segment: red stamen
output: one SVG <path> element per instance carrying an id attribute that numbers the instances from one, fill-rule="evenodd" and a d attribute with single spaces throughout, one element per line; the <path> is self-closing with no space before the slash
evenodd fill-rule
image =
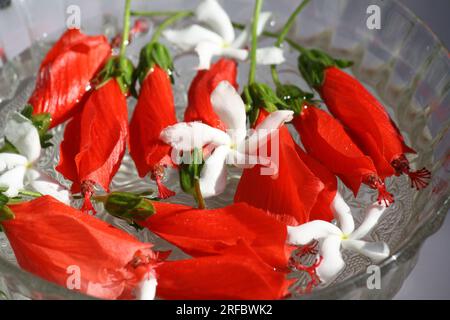
<path id="1" fill-rule="evenodd" d="M 390 193 L 388 192 L 384 183 L 381 179 L 376 176 L 372 174 L 364 177 L 363 182 L 369 186 L 370 188 L 378 190 L 378 195 L 377 200 L 380 205 L 383 201 L 385 205 L 387 208 L 390 204 L 394 203 L 394 196 Z"/>
<path id="2" fill-rule="evenodd" d="M 91 211 L 94 216 L 96 213 L 96 211 L 91 201 L 91 198 L 94 193 L 94 182 L 89 180 L 88 181 L 84 181 L 81 186 L 81 192 L 84 198 L 84 201 L 81 210 L 85 213 L 89 214 Z"/>
<path id="3" fill-rule="evenodd" d="M 161 180 L 164 174 L 164 166 L 160 165 L 159 165 L 154 168 L 154 169 L 151 175 L 151 179 L 155 180 L 158 190 L 158 197 L 161 199 L 166 199 L 175 195 L 176 193 L 173 191 L 169 189 L 163 184 Z"/>
<path id="4" fill-rule="evenodd" d="M 422 189 L 428 186 L 431 178 L 431 172 L 425 168 L 415 171 L 411 171 L 410 167 L 409 162 L 405 156 L 406 155 L 402 155 L 394 159 L 391 163 L 392 167 L 396 170 L 396 174 L 399 175 L 404 174 L 408 175 L 411 181 L 411 188 L 418 190 Z"/>
<path id="5" fill-rule="evenodd" d="M 323 258 L 321 255 L 320 257 L 316 259 L 312 265 L 307 266 L 302 263 L 291 257 L 289 261 L 290 266 L 297 270 L 307 272 L 310 278 L 310 279 L 305 288 L 299 288 L 298 291 L 299 294 L 310 293 L 314 287 L 320 284 L 320 279 L 317 274 L 317 269 L 322 262 Z M 317 255 L 318 251 L 317 247 L 318 245 L 318 240 L 313 240 L 312 242 L 306 245 L 302 246 L 296 254 L 297 260 L 299 260 L 304 257 L 308 255 Z"/>

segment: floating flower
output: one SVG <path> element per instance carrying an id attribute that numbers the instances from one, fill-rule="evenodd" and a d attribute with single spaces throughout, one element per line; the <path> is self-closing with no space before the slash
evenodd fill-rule
<path id="1" fill-rule="evenodd" d="M 125 151 L 128 135 L 128 115 L 126 98 L 119 85 L 115 79 L 111 79 L 102 86 L 92 91 L 84 104 L 82 111 L 73 118 L 65 128 L 64 139 L 60 146 L 60 160 L 56 169 L 67 179 L 72 181 L 72 192 L 81 192 L 85 199 L 83 207 L 84 211 L 95 211 L 89 198 L 93 195 L 95 183 L 99 185 L 108 192 L 111 181 L 118 170 Z"/>
<path id="2" fill-rule="evenodd" d="M 221 81 L 228 81 L 234 88 L 238 89 L 237 76 L 237 64 L 234 60 L 222 58 L 213 64 L 209 70 L 199 70 L 197 74 L 192 81 L 188 93 L 188 104 L 184 116 L 184 121 L 187 122 L 200 121 L 205 124 L 223 130 L 227 128 L 222 122 L 214 111 L 211 102 L 211 95 Z"/>
<path id="3" fill-rule="evenodd" d="M 212 56 L 221 56 L 228 57 L 243 61 L 248 58 L 248 50 L 242 48 L 248 43 L 250 36 L 249 29 L 245 30 L 236 38 L 234 28 L 228 15 L 216 0 L 204 0 L 197 8 L 195 12 L 195 16 L 198 21 L 207 25 L 211 29 L 195 24 L 183 30 L 166 30 L 163 34 L 168 40 L 178 46 L 181 50 L 188 51 L 195 50 L 199 57 L 199 69 L 209 69 L 211 62 Z M 285 61 L 282 49 L 274 47 L 262 48 L 257 50 L 257 62 L 266 65 L 279 64 Z M 269 19 L 271 14 L 267 12 L 261 14 L 257 27 L 258 31 L 258 35 L 262 33 L 265 25 Z"/>
<path id="4" fill-rule="evenodd" d="M 14 252 L 20 266 L 25 270 L 54 283 L 90 295 L 100 298 L 109 299 L 126 298 L 136 296 L 143 298 L 153 298 L 156 284 L 154 268 L 157 264 L 157 255 L 151 250 L 152 244 L 140 242 L 132 236 L 96 218 L 68 206 L 49 196 L 45 196 L 34 200 L 10 206 L 15 215 L 14 219 L 2 222 L 2 226 Z"/>
<path id="5" fill-rule="evenodd" d="M 334 204 L 336 217 L 339 227 L 331 223 L 319 220 L 312 221 L 302 225 L 294 227 L 288 227 L 288 243 L 295 245 L 306 245 L 315 240 L 319 240 L 319 254 L 321 261 L 316 270 L 317 274 L 323 283 L 329 283 L 334 280 L 340 271 L 344 268 L 345 264 L 342 258 L 341 249 L 345 249 L 355 251 L 370 258 L 373 262 L 377 263 L 383 260 L 389 256 L 389 249 L 386 243 L 382 242 L 368 242 L 361 240 L 364 237 L 374 228 L 386 208 L 386 205 L 373 204 L 367 208 L 365 218 L 359 227 L 355 230 L 352 214 L 340 195 L 338 194 Z"/>
<path id="6" fill-rule="evenodd" d="M 65 121 L 75 114 L 80 105 L 80 102 L 85 93 L 90 89 L 90 82 L 102 66 L 111 53 L 111 48 L 105 36 L 86 36 L 77 29 L 69 29 L 60 38 L 47 54 L 41 64 L 37 77 L 36 85 L 28 103 L 33 106 L 34 114 L 49 113 L 51 116 L 51 128 Z"/>
<path id="7" fill-rule="evenodd" d="M 196 148 L 201 149 L 210 144 L 213 148 L 213 153 L 205 160 L 200 177 L 200 187 L 203 197 L 207 198 L 220 194 L 225 190 L 227 177 L 226 163 L 240 167 L 257 164 L 262 164 L 268 166 L 272 165 L 269 159 L 255 155 L 260 145 L 267 144 L 267 137 L 275 131 L 284 123 L 291 120 L 293 116 L 293 111 L 278 111 L 271 114 L 261 123 L 251 135 L 247 138 L 245 105 L 241 98 L 232 85 L 226 81 L 222 81 L 212 93 L 211 102 L 215 112 L 227 127 L 227 132 L 209 126 L 200 122 L 179 123 L 168 127 L 161 132 L 161 139 L 178 151 L 191 151 Z"/>
<path id="8" fill-rule="evenodd" d="M 39 134 L 37 129 L 29 119 L 19 113 L 13 113 L 10 120 L 6 123 L 5 134 L 6 140 L 16 149 L 17 153 L 0 153 L 0 187 L 7 187 L 7 191 L 2 192 L 9 197 L 16 197 L 22 189 L 30 189 L 45 195 L 51 195 L 56 198 L 65 203 L 70 203 L 68 190 L 64 188 L 55 180 L 37 168 L 37 163 L 41 153 L 41 146 Z"/>
<path id="9" fill-rule="evenodd" d="M 378 190 L 378 202 L 384 202 L 388 205 L 394 201 L 392 195 L 387 191 L 383 180 L 378 175 L 377 170 L 371 158 L 363 153 L 360 148 L 356 145 L 340 122 L 324 111 L 314 106 L 306 106 L 299 116 L 295 117 L 293 123 L 300 136 L 302 143 L 309 155 L 313 157 L 328 168 L 331 172 L 339 177 L 347 187 L 351 189 L 356 197 L 362 183 L 363 183 L 374 189 Z"/>

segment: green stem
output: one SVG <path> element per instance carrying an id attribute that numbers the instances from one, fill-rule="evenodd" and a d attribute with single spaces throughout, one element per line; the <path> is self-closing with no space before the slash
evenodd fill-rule
<path id="1" fill-rule="evenodd" d="M 25 190 L 20 190 L 19 193 L 19 195 L 28 196 L 36 198 L 43 196 L 41 193 Z"/>
<path id="2" fill-rule="evenodd" d="M 256 72 L 256 52 L 258 44 L 258 42 L 257 27 L 259 18 L 263 3 L 263 0 L 256 0 L 253 17 L 252 28 L 252 33 L 251 56 L 251 63 L 248 83 L 251 84 L 255 82 Z"/>
<path id="3" fill-rule="evenodd" d="M 197 177 L 194 181 L 195 195 L 196 200 L 197 200 L 199 210 L 200 209 L 205 209 L 206 207 L 204 199 L 201 192 L 199 180 Z"/>
<path id="4" fill-rule="evenodd" d="M 187 15 L 191 15 L 195 14 L 191 11 L 186 11 L 188 10 L 184 11 L 132 11 L 130 12 L 132 16 L 143 16 L 148 17 L 167 16 L 171 16 L 183 13 Z"/>
<path id="5" fill-rule="evenodd" d="M 177 21 L 186 17 L 192 16 L 193 14 L 192 12 L 188 11 L 180 11 L 170 15 L 169 17 L 160 24 L 154 33 L 152 37 L 151 42 L 157 42 L 163 30 Z"/>
<path id="6" fill-rule="evenodd" d="M 303 0 L 300 4 L 292 13 L 283 27 L 281 31 L 278 35 L 277 40 L 275 44 L 276 47 L 281 47 L 282 43 L 286 40 L 286 37 L 295 21 L 298 15 L 303 9 L 310 1 L 311 0 Z M 282 85 L 281 84 L 277 70 L 277 66 L 272 64 L 271 68 L 271 72 L 273 80 L 276 86 Z M 303 53 L 304 49 L 303 48 L 299 46 L 300 50 L 299 51 Z"/>
<path id="7" fill-rule="evenodd" d="M 130 14 L 131 0 L 125 0 L 126 1 L 125 3 L 124 18 L 123 26 L 122 39 L 119 56 L 123 58 L 125 56 L 126 48 L 129 42 L 130 26 Z"/>

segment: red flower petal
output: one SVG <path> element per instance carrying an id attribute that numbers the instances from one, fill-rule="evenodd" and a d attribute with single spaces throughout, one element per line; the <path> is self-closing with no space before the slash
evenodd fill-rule
<path id="1" fill-rule="evenodd" d="M 177 122 L 175 111 L 174 101 L 170 79 L 166 72 L 156 65 L 155 65 L 142 84 L 138 102 L 133 115 L 130 125 L 130 154 L 134 161 L 141 177 L 145 176 L 163 162 L 168 162 L 164 158 L 170 158 L 170 146 L 164 143 L 159 139 L 161 131 L 165 128 Z"/>
<path id="2" fill-rule="evenodd" d="M 252 207 L 244 203 L 234 204 L 223 208 L 207 210 L 197 209 L 182 205 L 167 203 L 153 202 L 156 213 L 141 224 L 167 241 L 177 246 L 189 255 L 196 257 L 222 253 L 230 247 L 235 245 L 241 240 L 245 241 L 265 262 L 279 269 L 286 269 L 290 255 L 290 247 L 286 246 L 286 226 L 272 218 L 263 211 Z"/>
<path id="3" fill-rule="evenodd" d="M 112 179 L 119 167 L 125 151 L 128 129 L 128 120 L 126 99 L 116 81 L 111 80 L 91 93 L 83 107 L 81 114 L 72 120 L 64 134 L 64 140 L 60 148 L 61 160 L 56 169 L 68 179 L 73 179 L 77 176 L 71 189 L 75 192 L 79 192 L 81 183 L 91 181 L 100 185 L 108 191 Z M 74 161 L 70 160 L 75 153 Z"/>
<path id="4" fill-rule="evenodd" d="M 261 175 L 261 166 L 258 165 L 250 169 L 245 169 L 238 185 L 234 199 L 235 202 L 245 202 L 253 206 L 264 210 L 271 213 L 281 221 L 289 225 L 295 225 L 302 224 L 309 221 L 310 212 L 316 202 L 317 197 L 323 188 L 323 184 L 320 181 L 310 170 L 298 155 L 295 149 L 295 143 L 286 127 L 282 126 L 279 131 L 279 158 L 278 169 L 278 176 Z M 262 109 L 257 123 L 261 122 L 268 113 Z M 268 153 L 270 156 L 270 141 L 268 144 Z"/>
<path id="5" fill-rule="evenodd" d="M 286 273 L 274 271 L 274 269 L 266 264 L 256 255 L 252 249 L 243 243 L 229 249 L 221 255 L 163 263 L 156 268 L 158 279 L 157 295 L 162 298 L 167 299 L 278 299 L 285 297 L 288 293 L 287 288 L 293 282 L 286 279 Z"/>
<path id="6" fill-rule="evenodd" d="M 237 79 L 237 64 L 234 60 L 226 59 L 220 59 L 217 63 L 213 64 L 209 70 L 200 70 L 192 82 L 188 94 L 188 105 L 184 117 L 186 122 L 199 121 L 214 127 L 224 130 L 227 128 L 214 112 L 211 104 L 210 97 L 217 85 L 222 81 L 227 81 L 237 89 L 238 88 Z"/>
<path id="7" fill-rule="evenodd" d="M 125 288 L 123 282 L 110 283 L 109 278 L 122 271 L 133 259 L 137 252 L 152 254 L 150 243 L 142 243 L 126 233 L 109 225 L 102 221 L 72 208 L 48 196 L 45 196 L 32 201 L 10 206 L 15 215 L 15 219 L 3 222 L 2 225 L 13 249 L 20 267 L 47 280 L 66 287 L 74 270 L 78 270 L 80 277 L 80 291 L 101 298 L 115 299 L 124 293 Z"/>
<path id="8" fill-rule="evenodd" d="M 318 220 L 331 221 L 334 219 L 334 215 L 330 208 L 330 206 L 334 199 L 336 195 L 337 191 L 337 179 L 326 167 L 303 151 L 297 144 L 296 146 L 296 150 L 299 156 L 308 167 L 312 171 L 314 175 L 320 179 L 324 186 L 324 189 L 320 192 L 318 196 L 315 204 L 311 210 L 309 221 Z"/>
<path id="9" fill-rule="evenodd" d="M 362 150 L 364 152 L 371 157 L 377 169 L 378 174 L 382 179 L 394 175 L 395 171 L 391 166 L 391 162 L 396 158 L 405 153 L 414 153 L 416 152 L 407 146 L 399 130 L 392 120 L 381 103 L 368 91 L 364 87 L 360 82 L 348 74 L 337 68 L 333 67 L 326 69 L 324 83 L 320 90 L 321 96 L 332 114 L 342 122 L 348 129 L 349 134 Z"/>
<path id="10" fill-rule="evenodd" d="M 104 36 L 86 36 L 76 29 L 72 29 L 65 32 L 59 40 L 49 52 L 42 62 L 38 75 L 35 89 L 29 100 L 29 104 L 33 106 L 35 114 L 44 113 L 50 113 L 52 118 L 51 126 L 53 127 L 63 122 L 72 116 L 79 108 L 79 103 L 86 91 L 91 80 L 112 52 L 107 40 Z"/>
<path id="11" fill-rule="evenodd" d="M 313 106 L 309 106 L 304 108 L 301 115 L 294 118 L 293 124 L 299 133 L 303 145 L 308 153 L 323 164 L 332 172 L 341 178 L 341 179 L 353 192 L 356 196 L 360 186 L 366 176 L 376 176 L 377 172 L 372 160 L 362 152 L 352 140 L 339 122 L 326 112 Z"/>

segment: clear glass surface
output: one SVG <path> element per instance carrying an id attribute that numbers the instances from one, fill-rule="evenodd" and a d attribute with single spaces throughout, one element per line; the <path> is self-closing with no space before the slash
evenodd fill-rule
<path id="1" fill-rule="evenodd" d="M 380 264 L 382 277 L 380 290 L 370 290 L 367 286 L 369 260 L 351 252 L 344 252 L 345 268 L 335 282 L 326 287 L 320 287 L 307 295 L 292 294 L 294 299 L 326 298 L 345 299 L 372 299 L 393 297 L 414 266 L 423 241 L 440 227 L 450 206 L 449 176 L 450 114 L 450 62 L 447 50 L 429 29 L 405 7 L 393 0 L 379 1 L 382 17 L 381 30 L 369 30 L 366 26 L 366 10 L 372 0 L 314 0 L 299 16 L 290 37 L 306 46 L 319 47 L 336 56 L 351 59 L 356 63 L 350 71 L 368 86 L 388 108 L 410 145 L 418 151 L 418 156 L 411 159 L 414 167 L 426 166 L 433 171 L 431 186 L 419 193 L 410 189 L 406 177 L 392 178 L 386 182 L 396 197 L 396 201 L 388 210 L 375 230 L 369 235 L 367 239 L 387 241 L 393 255 Z M 90 298 L 45 281 L 22 270 L 16 265 L 13 254 L 3 234 L 0 234 L 0 289 L 7 298 L 61 299 Z M 42 23 L 42 18 L 16 22 L 26 24 L 26 30 L 36 30 L 31 37 L 34 44 L 11 58 L 10 62 L 0 68 L 0 73 L 15 61 L 14 68 L 22 70 L 16 81 L 7 81 L 9 100 L 0 101 L 0 134 L 9 113 L 22 108 L 33 89 L 35 68 L 27 67 L 35 53 L 43 54 L 39 34 L 60 34 L 62 30 L 33 25 Z M 79 1 L 73 0 L 64 4 L 80 4 L 82 11 L 90 11 L 81 26 L 87 33 L 106 32 L 111 36 L 119 30 L 122 11 L 122 0 Z M 196 56 L 178 54 L 174 48 L 175 64 L 178 76 L 175 89 L 177 111 L 180 119 L 186 104 L 186 90 L 195 72 Z M 148 181 L 138 179 L 133 164 L 127 155 L 113 183 L 113 189 L 138 191 L 156 187 Z M 133 8 L 141 10 L 161 10 L 192 9 L 198 1 L 167 0 L 133 1 Z M 265 9 L 274 12 L 269 31 L 277 31 L 297 3 L 290 0 L 266 0 Z M 365 207 L 376 199 L 373 191 L 363 188 L 356 200 L 347 189 L 340 188 L 354 211 L 357 224 L 361 222 L 361 214 Z M 234 21 L 246 23 L 251 15 L 253 1 L 228 0 L 222 2 Z M 297 70 L 296 63 L 297 53 L 285 46 L 288 62 L 280 68 L 282 80 L 292 82 L 306 87 Z M 171 246 L 147 231 L 137 233 L 123 222 L 99 212 L 101 218 L 136 235 L 142 240 L 156 243 L 157 248 L 166 249 Z M 218 207 L 231 203 L 240 172 L 234 170 L 225 193 L 207 202 L 209 207 Z M 57 149 L 48 149 L 40 165 L 62 182 L 67 184 L 53 169 L 58 158 Z M 151 35 L 147 34 L 129 48 L 129 55 L 136 62 L 139 48 Z M 194 205 L 191 197 L 180 192 L 172 201 Z M 248 64 L 242 63 L 239 70 L 239 79 L 241 86 L 246 80 Z M 171 172 L 166 183 L 179 192 L 177 175 Z M 53 12 L 49 18 L 57 22 L 65 20 L 64 9 Z M 268 68 L 261 67 L 258 71 L 258 79 L 270 81 Z M 32 10 L 32 3 L 42 2 L 21 0 L 24 10 Z M 56 144 L 60 141 L 63 128 L 57 128 L 55 134 Z M 306 278 L 301 274 L 291 274 L 302 283 Z M 273 40 L 265 37 L 262 44 L 271 44 Z M 0 88 L 6 84 L 0 77 Z M 130 101 L 130 112 L 134 106 L 134 101 Z M 181 251 L 174 254 L 182 257 Z M 57 0 L 46 1 L 63 3 Z"/>

